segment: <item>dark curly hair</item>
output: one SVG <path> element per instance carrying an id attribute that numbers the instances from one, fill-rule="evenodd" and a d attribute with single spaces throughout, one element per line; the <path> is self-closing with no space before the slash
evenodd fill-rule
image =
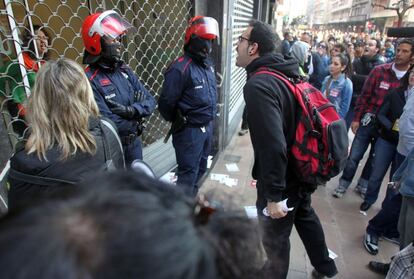
<path id="1" fill-rule="evenodd" d="M 29 54 L 32 59 L 36 59 L 36 53 L 34 45 L 34 41 L 35 41 L 32 35 L 31 31 L 29 27 L 25 27 L 25 28 L 22 35 L 22 44 L 25 49 Z M 39 25 L 33 25 L 33 28 L 35 35 L 38 30 L 41 30 L 48 38 L 48 44 L 50 44 L 50 38 L 49 34 L 44 27 L 43 27 Z M 43 55 L 43 60 L 48 60 L 49 58 L 49 53 L 47 50 Z"/>
<path id="2" fill-rule="evenodd" d="M 260 56 L 268 53 L 275 52 L 278 47 L 279 47 L 280 43 L 280 39 L 269 24 L 260 21 L 254 20 L 249 21 L 249 25 L 252 29 L 250 35 L 250 42 L 254 42 L 258 44 L 258 49 Z"/>

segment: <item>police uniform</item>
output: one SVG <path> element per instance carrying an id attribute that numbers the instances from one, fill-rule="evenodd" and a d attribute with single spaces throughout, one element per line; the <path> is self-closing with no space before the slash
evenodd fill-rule
<path id="1" fill-rule="evenodd" d="M 129 165 L 134 159 L 142 159 L 142 148 L 138 133 L 138 129 L 137 125 L 139 120 L 143 117 L 151 115 L 155 108 L 156 102 L 152 95 L 146 89 L 141 83 L 133 72 L 131 68 L 123 63 L 114 69 L 102 66 L 90 65 L 86 70 L 86 74 L 90 81 L 98 107 L 102 115 L 111 119 L 116 125 L 123 145 L 126 165 Z M 137 112 L 135 119 L 126 119 L 112 112 L 107 103 L 108 99 L 126 106 L 132 106 Z"/>
<path id="2" fill-rule="evenodd" d="M 208 58 L 202 61 L 194 61 L 189 55 L 185 54 L 171 64 L 164 75 L 165 79 L 160 97 L 158 101 L 160 114 L 168 121 L 174 122 L 178 109 L 186 120 L 183 128 L 177 131 L 172 134 L 178 167 L 177 174 L 178 177 L 177 184 L 184 188 L 185 193 L 193 197 L 197 194 L 198 190 L 197 182 L 206 171 L 207 159 L 210 152 L 211 146 L 213 128 L 212 123 L 216 113 L 216 94 L 217 94 L 215 73 L 212 61 Z"/>

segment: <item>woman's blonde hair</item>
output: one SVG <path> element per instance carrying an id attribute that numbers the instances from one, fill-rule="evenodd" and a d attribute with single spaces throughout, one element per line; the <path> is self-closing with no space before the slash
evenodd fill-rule
<path id="1" fill-rule="evenodd" d="M 35 85 L 29 100 L 27 111 L 28 122 L 31 128 L 31 132 L 26 145 L 26 149 L 29 154 L 36 152 L 39 157 L 47 160 L 46 155 L 47 151 L 57 144 L 61 152 L 61 159 L 65 159 L 79 151 L 94 154 L 96 151 L 96 142 L 93 136 L 89 131 L 89 121 L 90 117 L 99 117 L 99 110 L 93 96 L 93 92 L 89 82 L 81 66 L 74 61 L 64 58 L 54 61 L 50 61 L 43 65 L 37 74 Z"/>

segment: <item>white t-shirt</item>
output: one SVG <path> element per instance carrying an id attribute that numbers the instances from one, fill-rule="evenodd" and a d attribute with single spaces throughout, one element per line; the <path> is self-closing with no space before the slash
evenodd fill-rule
<path id="1" fill-rule="evenodd" d="M 393 63 L 392 68 L 393 71 L 395 72 L 396 76 L 398 79 L 399 80 L 405 75 L 407 71 L 401 71 L 397 69 L 396 70 L 395 63 Z"/>

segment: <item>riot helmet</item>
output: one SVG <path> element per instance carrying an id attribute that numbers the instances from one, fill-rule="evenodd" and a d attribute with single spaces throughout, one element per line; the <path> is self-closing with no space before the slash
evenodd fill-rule
<path id="1" fill-rule="evenodd" d="M 212 42 L 219 37 L 219 30 L 218 23 L 215 19 L 211 17 L 200 16 L 196 16 L 190 19 L 185 35 L 184 49 L 192 54 L 197 56 L 201 58 L 206 58 L 210 53 L 212 49 Z"/>
<path id="2" fill-rule="evenodd" d="M 107 60 L 119 61 L 121 57 L 120 48 L 121 44 L 120 41 L 122 36 L 136 29 L 128 22 L 124 19 L 116 12 L 111 10 L 100 13 L 90 14 L 84 21 L 81 32 L 83 41 L 85 48 L 84 59 L 84 63 L 88 64 L 96 62 L 101 57 Z"/>

